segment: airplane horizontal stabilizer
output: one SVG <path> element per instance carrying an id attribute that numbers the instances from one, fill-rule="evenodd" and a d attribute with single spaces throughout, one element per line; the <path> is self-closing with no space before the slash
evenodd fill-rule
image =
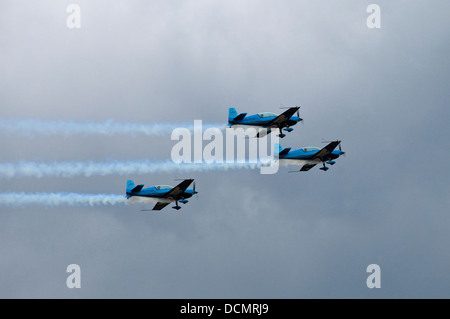
<path id="1" fill-rule="evenodd" d="M 136 193 L 141 191 L 144 186 L 143 184 L 139 185 L 138 185 L 131 190 L 131 193 Z"/>
<path id="2" fill-rule="evenodd" d="M 240 121 L 244 119 L 247 114 L 248 113 L 242 113 L 240 114 L 233 119 L 233 121 Z"/>
<path id="3" fill-rule="evenodd" d="M 279 156 L 283 156 L 288 154 L 291 149 L 290 147 L 288 148 L 286 148 L 282 150 L 279 154 Z"/>

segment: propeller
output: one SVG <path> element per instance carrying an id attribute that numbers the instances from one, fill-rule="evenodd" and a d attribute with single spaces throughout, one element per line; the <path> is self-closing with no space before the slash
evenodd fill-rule
<path id="1" fill-rule="evenodd" d="M 345 153 L 346 152 L 342 151 L 341 147 L 341 144 L 340 142 L 338 146 L 342 156 L 343 154 L 345 157 Z"/>
<path id="2" fill-rule="evenodd" d="M 304 124 L 303 121 L 302 117 L 301 119 L 300 117 L 299 110 L 298 108 L 296 114 L 299 120 L 298 121 L 298 122 L 302 122 L 302 124 Z M 297 106 L 295 106 L 299 108 L 301 107 Z"/>
<path id="3" fill-rule="evenodd" d="M 297 111 L 297 116 L 299 119 L 298 121 L 302 123 L 303 126 L 304 124 L 304 120 L 301 118 L 300 117 L 299 112 L 299 108 Z"/>
<path id="4" fill-rule="evenodd" d="M 193 189 L 194 193 L 192 194 L 196 195 L 195 198 L 196 196 L 196 200 L 198 200 L 198 191 L 196 191 L 196 182 L 194 181 L 193 185 Z"/>
<path id="5" fill-rule="evenodd" d="M 194 194 L 198 194 L 198 192 L 196 190 L 196 183 L 194 180 L 193 186 Z"/>

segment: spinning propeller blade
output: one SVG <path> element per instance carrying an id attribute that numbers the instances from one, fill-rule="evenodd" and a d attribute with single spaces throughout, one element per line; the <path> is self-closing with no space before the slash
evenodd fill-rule
<path id="1" fill-rule="evenodd" d="M 345 153 L 346 152 L 342 151 L 341 144 L 340 142 L 338 146 L 342 156 L 343 154 L 345 157 Z"/>
<path id="2" fill-rule="evenodd" d="M 299 119 L 299 123 L 300 121 L 303 125 L 304 124 L 303 120 L 304 121 L 301 117 L 300 119 L 299 110 L 298 108 L 297 112 L 297 116 Z"/>
<path id="3" fill-rule="evenodd" d="M 196 184 L 194 180 L 193 187 L 194 195 L 197 195 L 195 196 L 198 201 L 198 191 L 196 191 Z"/>

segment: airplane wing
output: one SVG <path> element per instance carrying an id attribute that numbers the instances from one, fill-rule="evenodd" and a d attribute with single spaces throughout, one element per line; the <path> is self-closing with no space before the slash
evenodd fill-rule
<path id="1" fill-rule="evenodd" d="M 183 193 L 189 186 L 193 181 L 195 179 L 186 179 L 179 184 L 173 188 L 168 192 L 166 194 L 164 197 L 174 197 L 174 198 Z"/>
<path id="2" fill-rule="evenodd" d="M 330 155 L 333 150 L 338 146 L 341 141 L 334 141 L 332 142 L 331 142 L 314 155 L 315 158 L 325 158 Z"/>
<path id="3" fill-rule="evenodd" d="M 292 107 L 287 110 L 268 123 L 268 125 L 273 125 L 280 126 L 285 122 L 291 118 L 300 107 Z"/>
<path id="4" fill-rule="evenodd" d="M 167 206 L 170 203 L 168 202 L 157 202 L 155 206 L 154 206 L 152 210 L 160 210 Z"/>
<path id="5" fill-rule="evenodd" d="M 314 167 L 316 164 L 305 164 L 305 166 L 304 164 L 300 170 L 301 171 L 307 171 Z"/>

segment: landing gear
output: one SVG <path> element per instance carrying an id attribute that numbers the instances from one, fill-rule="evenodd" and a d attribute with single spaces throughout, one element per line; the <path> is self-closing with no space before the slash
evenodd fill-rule
<path id="1" fill-rule="evenodd" d="M 178 205 L 178 201 L 176 201 L 176 206 L 174 206 L 171 208 L 178 210 L 182 208 Z"/>
<path id="2" fill-rule="evenodd" d="M 283 138 L 286 136 L 286 135 L 282 133 L 282 129 L 280 126 L 279 129 L 280 135 L 279 133 L 278 137 Z"/>
<path id="3" fill-rule="evenodd" d="M 325 163 L 323 161 L 323 167 L 320 168 L 321 170 L 326 171 L 330 168 L 326 167 Z"/>

